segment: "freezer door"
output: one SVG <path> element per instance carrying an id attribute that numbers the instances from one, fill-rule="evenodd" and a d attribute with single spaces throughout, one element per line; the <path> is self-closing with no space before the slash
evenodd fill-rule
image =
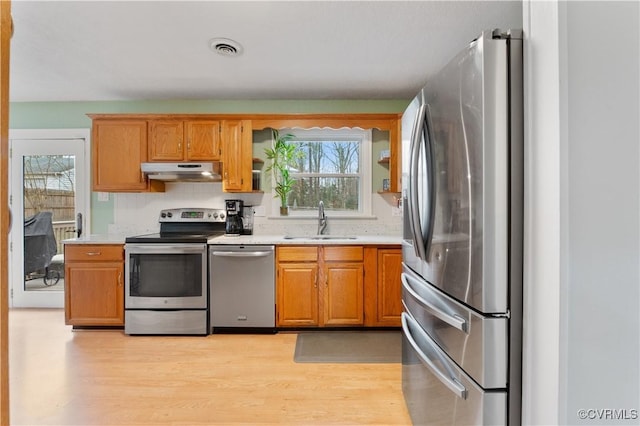
<path id="1" fill-rule="evenodd" d="M 424 104 L 420 107 L 417 122 L 421 129 L 414 132 L 413 146 L 418 150 L 410 159 L 419 163 L 411 167 L 418 182 L 410 185 L 408 198 L 410 221 L 414 226 L 414 240 L 416 244 L 423 240 L 417 252 L 422 252 L 422 265 L 414 269 L 428 281 L 460 301 L 483 313 L 504 313 L 508 310 L 509 143 L 508 72 L 506 39 L 493 40 L 490 33 L 485 33 L 452 61 L 423 88 L 420 98 Z"/>
<path id="2" fill-rule="evenodd" d="M 403 264 L 402 283 L 402 298 L 405 309 L 418 323 L 435 343 L 459 366 L 481 386 L 486 389 L 506 388 L 508 380 L 508 317 L 486 317 L 466 307 L 430 285 Z"/>
<path id="3" fill-rule="evenodd" d="M 507 391 L 485 391 L 466 375 L 456 364 L 452 362 L 411 316 L 403 312 L 402 317 L 403 343 L 403 364 L 402 368 L 403 384 L 403 393 L 413 424 L 422 425 L 505 425 L 507 416 Z"/>

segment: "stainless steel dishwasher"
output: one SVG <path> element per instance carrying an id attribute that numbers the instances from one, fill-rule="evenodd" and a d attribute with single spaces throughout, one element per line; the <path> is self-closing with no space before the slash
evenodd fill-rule
<path id="1" fill-rule="evenodd" d="M 209 245 L 210 312 L 210 321 L 212 332 L 275 332 L 275 248 L 271 245 Z"/>

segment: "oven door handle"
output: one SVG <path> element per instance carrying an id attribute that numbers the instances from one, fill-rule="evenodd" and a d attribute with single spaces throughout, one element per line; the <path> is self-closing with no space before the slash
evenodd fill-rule
<path id="1" fill-rule="evenodd" d="M 273 253 L 270 251 L 256 251 L 246 252 L 224 251 L 213 251 L 210 253 L 214 256 L 227 257 L 264 257 L 268 256 Z"/>

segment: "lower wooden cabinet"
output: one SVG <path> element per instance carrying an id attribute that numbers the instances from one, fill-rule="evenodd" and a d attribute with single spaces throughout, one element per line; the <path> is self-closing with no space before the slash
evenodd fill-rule
<path id="1" fill-rule="evenodd" d="M 400 246 L 290 246 L 286 245 L 277 247 L 277 327 L 342 327 L 346 326 L 399 327 L 402 309 L 400 276 L 402 259 Z"/>
<path id="2" fill-rule="evenodd" d="M 333 326 L 358 326 L 364 324 L 363 303 L 363 246 L 280 246 L 277 250 L 277 323 L 278 327 Z"/>
<path id="3" fill-rule="evenodd" d="M 318 265 L 314 262 L 299 263 L 295 262 L 282 262 L 278 264 L 277 273 L 277 286 L 278 326 L 292 326 L 296 327 L 307 326 L 319 326 L 318 307 Z"/>
<path id="4" fill-rule="evenodd" d="M 328 326 L 362 326 L 364 322 L 364 263 L 364 252 L 362 246 L 345 246 L 341 247 L 331 246 L 324 246 L 321 248 L 323 265 L 321 271 L 324 283 L 321 289 L 323 296 L 323 313 L 322 324 Z"/>
<path id="5" fill-rule="evenodd" d="M 401 327 L 401 314 L 403 310 L 401 298 L 401 289 L 402 255 L 401 248 L 396 246 L 385 246 L 383 247 L 373 247 L 365 249 L 365 255 L 367 272 L 365 286 L 365 307 L 366 317 L 365 326 L 371 326 L 382 327 L 386 326 Z"/>
<path id="6" fill-rule="evenodd" d="M 280 246 L 276 248 L 277 275 L 276 284 L 277 326 L 286 327 L 320 326 L 319 313 L 319 290 L 318 286 L 319 278 L 319 246 Z"/>
<path id="7" fill-rule="evenodd" d="M 68 245 L 64 247 L 65 267 L 65 324 L 76 326 L 124 326 L 124 249 L 122 244 L 97 245 L 91 244 Z"/>

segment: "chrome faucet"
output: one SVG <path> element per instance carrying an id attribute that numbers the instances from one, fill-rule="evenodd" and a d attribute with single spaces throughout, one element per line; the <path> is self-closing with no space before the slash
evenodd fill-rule
<path id="1" fill-rule="evenodd" d="M 324 208 L 324 204 L 322 200 L 319 202 L 318 211 L 319 209 L 318 218 L 318 229 L 317 234 L 319 235 L 323 235 L 326 230 L 327 224 L 327 216 L 325 215 Z"/>

